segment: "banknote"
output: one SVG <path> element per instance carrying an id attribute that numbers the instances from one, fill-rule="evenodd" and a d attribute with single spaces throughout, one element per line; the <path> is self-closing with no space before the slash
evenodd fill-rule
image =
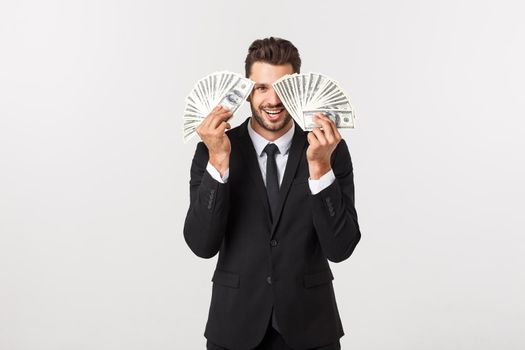
<path id="1" fill-rule="evenodd" d="M 219 71 L 208 75 L 198 81 L 190 92 L 186 98 L 186 103 L 183 115 L 183 140 L 186 142 L 196 134 L 196 129 L 215 107 L 219 105 L 229 109 L 234 114 L 244 102 L 251 92 L 254 86 L 254 82 L 236 73 L 225 71 Z"/>
<path id="2" fill-rule="evenodd" d="M 315 114 L 321 113 L 328 117 L 333 121 L 334 121 L 337 128 L 354 128 L 355 126 L 354 118 L 352 110 L 347 110 L 333 109 L 331 110 L 325 109 L 321 110 L 309 110 L 303 112 L 304 130 L 311 130 L 315 127 L 321 127 L 321 125 L 315 122 L 313 118 Z"/>
<path id="3" fill-rule="evenodd" d="M 234 114 L 237 110 L 243 103 L 246 99 L 250 93 L 253 87 L 253 82 L 247 79 L 243 78 L 238 78 L 235 82 L 230 89 L 218 104 L 228 109 Z"/>
<path id="4" fill-rule="evenodd" d="M 284 76 L 273 83 L 273 87 L 285 107 L 300 126 L 305 130 L 310 130 L 314 127 L 318 126 L 313 121 L 312 117 L 317 113 L 322 112 L 336 122 L 338 128 L 355 128 L 355 110 L 346 94 L 340 86 L 338 82 L 322 74 L 312 72 L 300 74 L 296 73 Z"/>

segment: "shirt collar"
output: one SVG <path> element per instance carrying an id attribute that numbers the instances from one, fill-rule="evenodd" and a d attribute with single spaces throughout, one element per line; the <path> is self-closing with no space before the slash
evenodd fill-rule
<path id="1" fill-rule="evenodd" d="M 248 121 L 248 132 L 254 146 L 256 152 L 259 157 L 262 156 L 264 149 L 268 143 L 274 143 L 279 149 L 279 154 L 283 155 L 288 153 L 290 149 L 295 128 L 295 124 L 292 120 L 292 127 L 283 135 L 274 141 L 269 141 L 260 135 L 253 129 L 251 125 L 251 120 L 253 117 Z"/>

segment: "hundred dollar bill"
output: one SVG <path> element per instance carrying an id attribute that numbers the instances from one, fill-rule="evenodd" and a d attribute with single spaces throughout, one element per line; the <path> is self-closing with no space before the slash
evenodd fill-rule
<path id="1" fill-rule="evenodd" d="M 334 109 L 330 110 L 309 110 L 303 112 L 303 120 L 304 130 L 311 130 L 315 127 L 321 127 L 321 125 L 314 122 L 313 116 L 319 113 L 323 113 L 324 115 L 328 117 L 335 122 L 337 128 L 346 129 L 355 127 L 355 116 L 353 110 L 345 110 Z"/>
<path id="2" fill-rule="evenodd" d="M 300 126 L 305 130 L 310 130 L 314 127 L 319 126 L 314 123 L 312 119 L 313 115 L 317 113 L 322 112 L 334 120 L 338 128 L 355 128 L 355 113 L 347 95 L 336 81 L 328 77 L 318 73 L 309 73 L 307 74 L 297 74 L 285 75 L 273 83 L 273 87 L 285 107 Z"/>
<path id="3" fill-rule="evenodd" d="M 211 74 L 199 80 L 186 98 L 186 104 L 183 116 L 183 139 L 186 143 L 196 133 L 196 129 L 201 123 L 218 104 L 227 108 L 234 114 L 249 95 L 253 87 L 254 82 L 236 73 L 225 71 L 219 71 Z"/>
<path id="4" fill-rule="evenodd" d="M 250 93 L 254 85 L 254 82 L 248 79 L 243 78 L 239 78 L 235 83 L 229 90 L 218 104 L 228 109 L 233 113 L 239 108 L 246 99 Z"/>

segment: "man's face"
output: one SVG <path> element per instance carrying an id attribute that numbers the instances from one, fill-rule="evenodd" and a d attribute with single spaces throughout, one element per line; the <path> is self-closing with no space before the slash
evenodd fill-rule
<path id="1" fill-rule="evenodd" d="M 273 133 L 278 133 L 288 125 L 290 125 L 291 115 L 287 112 L 272 86 L 272 83 L 285 75 L 294 73 L 293 68 L 291 64 L 279 65 L 274 65 L 263 62 L 255 62 L 252 66 L 249 78 L 255 82 L 253 90 L 250 96 L 250 106 L 252 111 L 252 115 L 257 123 L 261 128 Z"/>

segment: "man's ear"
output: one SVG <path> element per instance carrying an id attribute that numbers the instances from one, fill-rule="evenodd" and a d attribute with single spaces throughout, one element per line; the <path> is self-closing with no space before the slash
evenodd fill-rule
<path id="1" fill-rule="evenodd" d="M 246 101 L 251 102 L 251 93 L 246 97 Z"/>

